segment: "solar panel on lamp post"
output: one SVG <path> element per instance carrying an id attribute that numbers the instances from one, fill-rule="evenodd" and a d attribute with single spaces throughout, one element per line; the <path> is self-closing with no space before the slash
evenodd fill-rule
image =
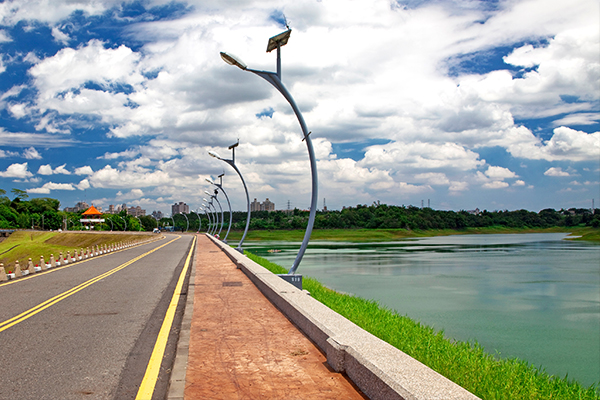
<path id="1" fill-rule="evenodd" d="M 250 205 L 249 196 L 246 184 L 241 173 L 237 167 L 235 163 L 235 149 L 239 144 L 239 139 L 236 143 L 228 147 L 228 149 L 232 150 L 232 159 L 225 159 L 220 156 L 214 151 L 208 151 L 209 155 L 225 162 L 229 164 L 236 171 L 242 182 L 245 191 L 247 203 L 247 217 L 245 229 L 242 237 L 236 249 L 239 252 L 243 254 L 243 250 L 242 245 L 248 231 L 250 220 Z"/>
<path id="2" fill-rule="evenodd" d="M 227 194 L 222 185 L 222 178 L 225 174 L 222 174 L 217 177 L 221 180 L 218 184 L 213 181 L 209 178 L 206 179 L 207 182 L 211 184 L 216 186 L 218 189 L 222 191 L 226 198 L 228 204 L 229 214 L 229 222 L 227 232 L 224 239 L 223 240 L 224 243 L 227 243 L 227 238 L 231 228 L 232 222 L 232 211 L 230 202 Z"/>
<path id="3" fill-rule="evenodd" d="M 241 59 L 229 53 L 224 52 L 220 52 L 221 57 L 226 63 L 236 66 L 245 71 L 251 72 L 266 80 L 280 92 L 288 102 L 292 108 L 300 124 L 303 135 L 303 141 L 306 141 L 310 162 L 312 181 L 312 186 L 311 205 L 308 222 L 304 238 L 300 249 L 292 266 L 288 272 L 288 277 L 283 278 L 300 287 L 301 287 L 302 276 L 297 279 L 289 276 L 294 275 L 301 261 L 311 236 L 312 231 L 316 214 L 318 191 L 318 183 L 316 161 L 315 155 L 310 135 L 303 117 L 293 98 L 281 80 L 281 47 L 287 43 L 291 33 L 291 29 L 290 29 L 269 39 L 267 48 L 267 52 L 277 49 L 277 71 L 273 72 L 250 69 Z"/>

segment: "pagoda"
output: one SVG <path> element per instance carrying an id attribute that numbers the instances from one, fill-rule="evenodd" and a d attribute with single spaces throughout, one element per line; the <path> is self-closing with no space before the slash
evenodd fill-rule
<path id="1" fill-rule="evenodd" d="M 86 226 L 86 229 L 94 229 L 95 224 L 106 222 L 102 217 L 102 213 L 96 208 L 93 205 L 85 211 L 82 215 L 80 222 Z"/>

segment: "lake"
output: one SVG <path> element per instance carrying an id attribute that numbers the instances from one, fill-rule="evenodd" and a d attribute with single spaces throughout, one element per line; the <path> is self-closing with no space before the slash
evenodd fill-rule
<path id="1" fill-rule="evenodd" d="M 558 233 L 540 234 L 513 234 L 461 235 L 411 239 L 381 243 L 310 242 L 297 273 L 317 279 L 325 285 L 336 290 L 379 301 L 383 305 L 444 332 L 447 337 L 463 341 L 476 341 L 491 353 L 498 353 L 505 358 L 517 357 L 544 369 L 550 374 L 572 378 L 587 386 L 600 381 L 600 246 L 592 243 L 563 240 L 567 234 Z M 286 268 L 291 267 L 301 242 L 244 242 L 244 248 Z"/>

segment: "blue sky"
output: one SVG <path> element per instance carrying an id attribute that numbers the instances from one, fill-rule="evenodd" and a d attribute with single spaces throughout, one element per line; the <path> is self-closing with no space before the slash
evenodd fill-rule
<path id="1" fill-rule="evenodd" d="M 319 203 L 334 209 L 379 201 L 389 204 L 420 206 L 422 201 L 436 209 L 528 209 L 590 207 L 593 199 L 600 204 L 600 12 L 597 0 L 465 1 L 164 1 L 22 0 L 0 2 L 0 188 L 26 190 L 31 197 L 56 197 L 64 208 L 82 200 L 104 208 L 121 203 L 170 213 L 170 205 L 181 200 L 197 210 L 208 187 L 205 178 L 225 173 L 223 184 L 236 210 L 245 209 L 245 198 L 240 180 L 228 165 L 207 155 L 210 150 L 228 158 L 228 146 L 240 140 L 235 160 L 248 185 L 251 199 L 270 199 L 279 208 L 309 208 L 311 187 L 308 157 L 297 120 L 284 98 L 262 79 L 222 62 L 219 51 L 232 52 L 254 69 L 275 70 L 275 53 L 265 53 L 268 38 L 284 31 L 286 21 L 293 30 L 289 42 L 282 50 L 282 77 L 306 119 L 318 160 Z"/>

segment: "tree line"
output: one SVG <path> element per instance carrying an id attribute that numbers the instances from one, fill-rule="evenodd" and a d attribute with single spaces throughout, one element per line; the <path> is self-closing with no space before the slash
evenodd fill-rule
<path id="1" fill-rule="evenodd" d="M 338 210 L 326 211 L 318 211 L 315 218 L 314 229 L 406 229 L 410 230 L 447 229 L 457 229 L 498 226 L 512 228 L 537 228 L 585 226 L 600 227 L 600 211 L 580 208 L 559 209 L 546 209 L 536 212 L 524 210 L 508 211 L 446 211 L 410 206 L 398 206 L 375 203 L 371 205 L 359 205 Z M 296 209 L 289 212 L 276 211 L 270 212 L 262 211 L 252 212 L 250 230 L 303 229 L 307 226 L 309 212 Z M 233 229 L 242 229 L 245 225 L 245 213 L 235 212 Z"/>
<path id="2" fill-rule="evenodd" d="M 545 228 L 559 226 L 569 227 L 576 226 L 600 227 L 600 211 L 580 208 L 573 208 L 556 210 L 546 209 L 536 212 L 524 210 L 508 211 L 446 211 L 410 206 L 398 206 L 374 203 L 370 205 L 359 205 L 338 210 L 326 211 L 318 211 L 315 220 L 314 229 L 407 229 L 411 230 L 444 229 L 457 229 L 499 226 L 514 228 Z M 9 198 L 4 190 L 0 189 L 0 229 L 8 229 L 81 230 L 86 228 L 79 221 L 84 210 L 74 213 L 59 210 L 60 204 L 58 200 L 46 197 L 29 199 L 27 192 L 17 189 L 12 189 L 13 199 Z M 94 230 L 137 231 L 151 231 L 157 227 L 182 231 L 187 229 L 192 231 L 207 230 L 209 221 L 205 214 L 177 214 L 170 218 L 164 218 L 157 220 L 151 216 L 132 217 L 124 210 L 117 214 L 104 214 L 105 223 L 95 225 Z M 295 209 L 287 211 L 257 211 L 251 213 L 250 230 L 305 229 L 308 222 L 309 211 Z M 233 212 L 232 230 L 244 230 L 246 222 L 247 212 Z M 229 216 L 225 211 L 224 220 L 224 230 L 228 228 Z"/>

